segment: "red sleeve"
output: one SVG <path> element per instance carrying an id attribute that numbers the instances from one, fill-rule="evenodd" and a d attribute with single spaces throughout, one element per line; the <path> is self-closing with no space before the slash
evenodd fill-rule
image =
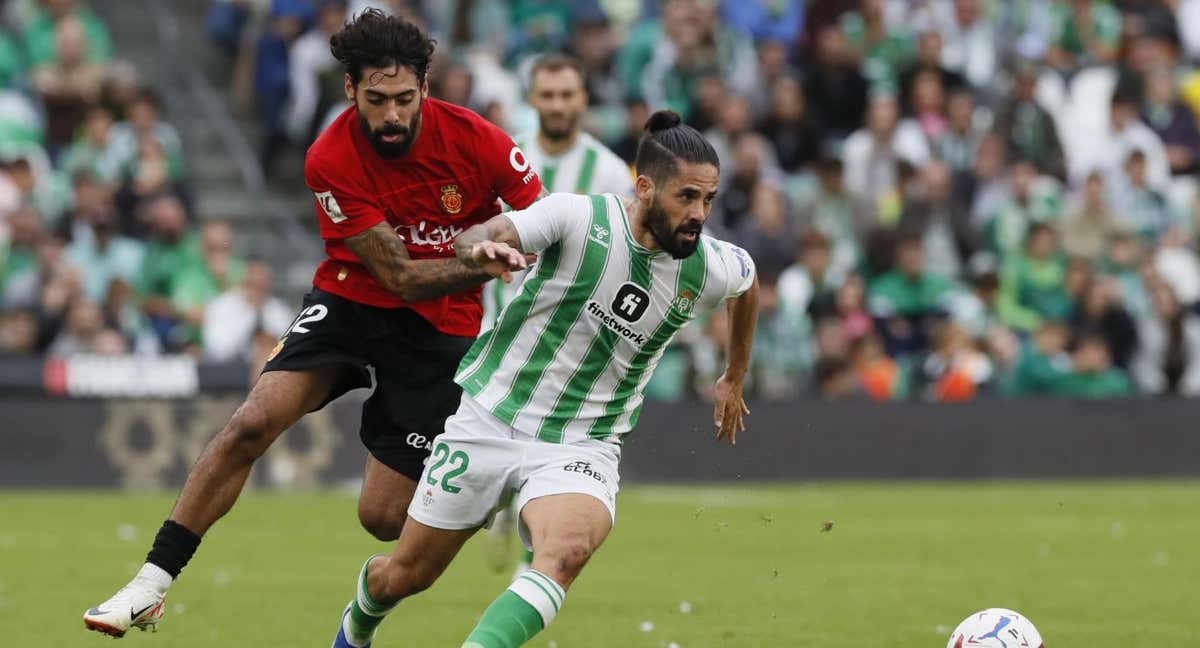
<path id="1" fill-rule="evenodd" d="M 492 189 L 513 209 L 524 209 L 537 200 L 543 185 L 523 152 L 507 134 L 489 122 L 481 120 L 483 127 L 479 141 L 478 158 L 486 175 L 490 176 Z"/>
<path id="2" fill-rule="evenodd" d="M 321 156 L 311 155 L 305 161 L 305 182 L 315 195 L 317 213 L 321 236 L 325 240 L 343 239 L 359 233 L 385 220 L 385 215 L 369 197 L 368 193 L 347 174 L 347 170 Z"/>

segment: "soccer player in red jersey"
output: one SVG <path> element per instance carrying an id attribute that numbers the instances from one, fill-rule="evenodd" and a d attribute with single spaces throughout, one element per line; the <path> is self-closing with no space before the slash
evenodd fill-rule
<path id="1" fill-rule="evenodd" d="M 375 390 L 364 405 L 360 435 L 369 452 L 358 510 L 361 524 L 380 541 L 397 539 L 431 442 L 458 405 L 461 390 L 453 381 L 454 372 L 479 330 L 482 313 L 479 285 L 493 277 L 511 279 L 511 271 L 524 268 L 528 259 L 511 250 L 484 252 L 483 268 L 468 267 L 454 256 L 454 236 L 500 212 L 499 199 L 521 210 L 542 195 L 541 182 L 512 138 L 471 111 L 427 97 L 427 71 L 435 45 L 415 25 L 368 9 L 331 38 L 331 52 L 346 68 L 345 92 L 352 104 L 323 132 L 307 153 L 305 171 L 328 258 L 320 265 L 298 316 L 277 346 L 247 398 L 223 430 L 208 445 L 190 473 L 169 519 L 163 524 L 139 574 L 108 601 L 85 612 L 86 627 L 120 637 L 131 627 L 155 627 L 161 618 L 166 591 L 194 553 L 203 534 L 233 506 L 254 463 L 287 427 L 350 390 L 372 385 L 367 366 L 374 368 Z"/>

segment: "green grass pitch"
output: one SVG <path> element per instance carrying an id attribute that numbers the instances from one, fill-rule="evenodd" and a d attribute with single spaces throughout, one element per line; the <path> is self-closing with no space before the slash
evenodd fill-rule
<path id="1" fill-rule="evenodd" d="M 531 644 L 542 648 L 789 647 L 943 647 L 950 628 L 975 609 L 1012 606 L 1037 623 L 1051 648 L 1182 647 L 1200 645 L 1200 483 L 1131 481 L 1125 482 L 965 483 L 857 483 L 665 487 L 629 486 L 620 496 L 617 528 L 575 586 L 555 624 Z M 117 645 L 168 648 L 224 646 L 327 646 L 363 558 L 387 547 L 369 539 L 356 522 L 353 496 L 345 494 L 251 494 L 209 536 L 167 600 L 168 614 L 158 634 L 132 632 Z M 5 646 L 100 646 L 112 640 L 83 631 L 82 610 L 106 598 L 133 573 L 171 503 L 171 497 L 78 492 L 42 493 L 0 491 L 0 620 Z M 491 599 L 507 585 L 506 576 L 488 571 L 476 538 L 433 590 L 402 604 L 383 626 L 377 647 L 457 647 Z"/>

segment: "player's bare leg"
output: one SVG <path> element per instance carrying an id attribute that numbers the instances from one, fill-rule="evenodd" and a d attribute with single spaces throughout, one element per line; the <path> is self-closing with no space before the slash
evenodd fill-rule
<path id="1" fill-rule="evenodd" d="M 590 495 L 580 494 L 561 494 L 542 497 L 529 501 L 521 512 L 521 518 L 529 530 L 533 546 L 532 568 L 521 574 L 508 589 L 491 604 L 465 642 L 462 648 L 503 648 L 522 645 L 551 623 L 563 604 L 566 592 L 611 530 L 612 519 L 608 509 L 601 501 Z"/>
<path id="2" fill-rule="evenodd" d="M 134 579 L 107 601 L 88 610 L 84 616 L 86 628 L 119 637 L 132 627 L 155 629 L 163 614 L 162 602 L 169 587 L 195 551 L 203 534 L 234 505 L 255 462 L 283 431 L 324 401 L 344 369 L 331 366 L 303 371 L 278 371 L 265 373 L 259 377 L 247 398 L 223 429 L 210 441 L 193 467 L 170 516 L 158 533 L 145 565 Z"/>
<path id="3" fill-rule="evenodd" d="M 398 539 L 407 518 L 407 510 L 416 488 L 416 481 L 377 460 L 374 456 L 368 454 L 358 506 L 359 519 L 364 529 L 380 541 L 393 541 Z"/>
<path id="4" fill-rule="evenodd" d="M 366 562 L 356 583 L 355 596 L 343 613 L 342 621 L 333 644 L 333 648 L 363 648 L 370 645 L 379 624 L 398 602 L 430 587 L 444 571 L 476 529 L 458 530 L 437 529 L 410 519 L 404 526 L 396 547 L 389 556 L 374 556 Z"/>

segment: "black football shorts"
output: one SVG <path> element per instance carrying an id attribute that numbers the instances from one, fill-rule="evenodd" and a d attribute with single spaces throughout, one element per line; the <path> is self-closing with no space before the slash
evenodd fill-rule
<path id="1" fill-rule="evenodd" d="M 370 366 L 374 370 L 375 390 L 363 406 L 360 434 L 363 444 L 378 461 L 415 480 L 420 478 L 432 439 L 443 431 L 445 420 L 457 410 L 462 390 L 453 380 L 459 363 L 475 339 L 444 334 L 415 312 L 406 308 L 383 308 L 364 305 L 315 288 L 305 296 L 302 309 L 264 367 L 263 372 L 304 370 L 327 365 L 344 365 L 348 371 L 317 410 L 350 390 L 371 386 Z"/>

